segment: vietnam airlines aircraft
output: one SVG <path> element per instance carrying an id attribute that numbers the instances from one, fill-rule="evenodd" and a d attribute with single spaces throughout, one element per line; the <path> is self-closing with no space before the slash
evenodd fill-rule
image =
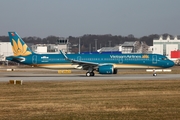
<path id="1" fill-rule="evenodd" d="M 98 71 L 101 74 L 117 74 L 117 70 L 120 69 L 130 68 L 131 69 L 137 69 L 141 68 L 145 69 L 152 68 L 150 69 L 164 68 L 168 68 L 174 66 L 174 62 L 170 60 L 166 57 L 162 55 L 156 54 L 65 54 L 61 51 L 57 54 L 39 54 L 35 53 L 30 49 L 16 32 L 8 32 L 14 55 L 6 57 L 6 59 L 12 61 L 23 64 L 30 65 L 36 67 L 48 68 L 53 69 L 79 69 L 86 70 L 86 76 L 93 76 L 95 75 L 94 71 Z M 158 75 L 155 73 L 153 73 L 153 77 L 154 76 Z"/>

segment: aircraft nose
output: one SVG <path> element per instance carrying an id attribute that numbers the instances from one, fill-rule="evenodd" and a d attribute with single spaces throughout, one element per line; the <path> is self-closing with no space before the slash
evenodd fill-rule
<path id="1" fill-rule="evenodd" d="M 171 67 L 172 67 L 176 64 L 174 62 L 170 60 L 168 63 L 170 64 L 168 64 L 170 68 Z"/>

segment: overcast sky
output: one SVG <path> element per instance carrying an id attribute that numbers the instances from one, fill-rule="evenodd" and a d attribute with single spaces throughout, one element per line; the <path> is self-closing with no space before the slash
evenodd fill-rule
<path id="1" fill-rule="evenodd" d="M 87 34 L 107 34 L 127 36 L 127 35 L 132 34 L 136 37 L 141 37 L 146 35 L 157 34 L 161 34 L 168 33 L 174 35 L 180 35 L 180 0 L 0 0 L 0 36 L 7 35 L 7 31 L 15 31 L 22 37 L 35 36 L 43 38 L 52 35 L 63 37 L 74 36 L 78 37 Z"/>

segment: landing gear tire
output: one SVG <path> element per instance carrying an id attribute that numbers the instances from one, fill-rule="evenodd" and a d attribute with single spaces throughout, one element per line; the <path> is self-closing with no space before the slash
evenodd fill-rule
<path id="1" fill-rule="evenodd" d="M 153 76 L 157 76 L 157 74 L 155 73 L 153 73 Z"/>
<path id="2" fill-rule="evenodd" d="M 86 75 L 86 76 L 90 77 L 88 76 L 94 76 L 95 75 L 94 72 L 87 72 Z"/>
<path id="3" fill-rule="evenodd" d="M 87 77 L 91 76 L 90 72 L 87 72 L 86 75 Z"/>
<path id="4" fill-rule="evenodd" d="M 92 73 L 91 71 L 90 76 L 94 76 L 95 75 L 93 71 Z"/>

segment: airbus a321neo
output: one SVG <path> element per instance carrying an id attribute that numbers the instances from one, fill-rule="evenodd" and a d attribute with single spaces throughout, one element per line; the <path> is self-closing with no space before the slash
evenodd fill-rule
<path id="1" fill-rule="evenodd" d="M 86 70 L 86 76 L 93 76 L 95 75 L 94 71 L 100 72 L 98 73 L 101 74 L 117 74 L 118 69 L 151 69 L 164 68 L 168 68 L 174 66 L 174 62 L 170 60 L 166 57 L 162 55 L 158 54 L 64 54 L 61 50 L 60 53 L 50 54 L 39 54 L 32 51 L 21 38 L 16 32 L 8 32 L 14 55 L 6 57 L 6 59 L 11 61 L 36 67 L 48 68 L 53 69 L 79 69 Z M 158 74 L 154 73 L 153 72 L 153 76 L 156 76 Z"/>

